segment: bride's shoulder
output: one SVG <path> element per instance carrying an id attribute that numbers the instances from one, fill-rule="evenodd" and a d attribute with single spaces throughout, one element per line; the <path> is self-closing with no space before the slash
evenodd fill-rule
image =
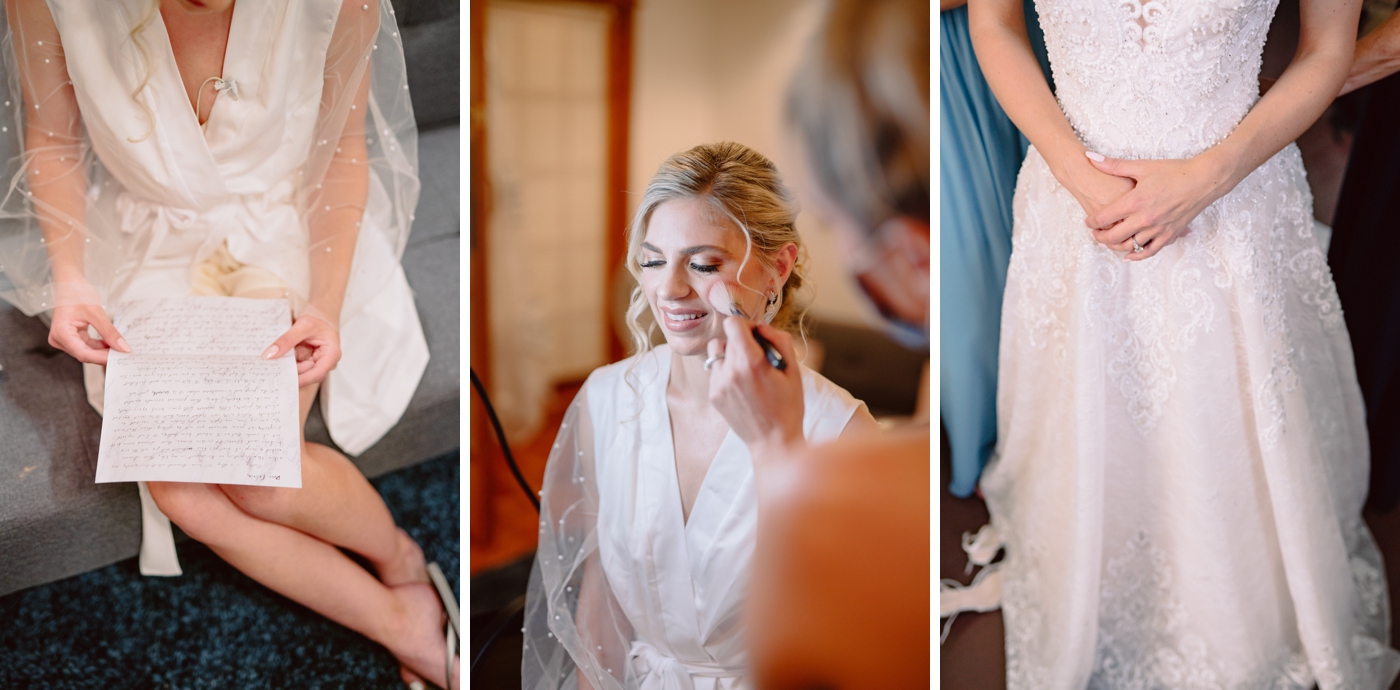
<path id="1" fill-rule="evenodd" d="M 856 403 L 860 402 L 847 391 L 818 372 L 803 365 L 801 371 L 804 393 L 804 402 L 834 401 Z"/>
<path id="2" fill-rule="evenodd" d="M 847 391 L 818 372 L 803 365 L 801 370 L 804 396 L 804 434 L 811 440 L 824 440 L 838 436 L 857 408 L 863 403 Z"/>

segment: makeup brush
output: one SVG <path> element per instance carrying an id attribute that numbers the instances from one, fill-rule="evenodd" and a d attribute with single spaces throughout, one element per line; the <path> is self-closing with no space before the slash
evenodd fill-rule
<path id="1" fill-rule="evenodd" d="M 708 296 L 710 303 L 718 312 L 748 320 L 753 320 L 739 308 L 738 301 L 732 296 L 736 287 L 727 282 L 719 282 L 712 287 Z M 763 350 L 768 361 L 774 368 L 782 371 L 786 369 L 786 361 L 771 342 L 760 334 L 756 327 L 750 330 L 755 340 Z"/>

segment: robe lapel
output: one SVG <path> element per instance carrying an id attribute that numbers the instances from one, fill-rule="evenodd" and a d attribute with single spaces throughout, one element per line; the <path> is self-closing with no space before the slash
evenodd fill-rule
<path id="1" fill-rule="evenodd" d="M 237 90 L 237 99 L 227 92 L 220 93 L 202 132 L 213 160 L 217 162 L 247 146 L 249 142 L 240 140 L 238 133 L 242 130 L 250 112 L 267 102 L 264 83 L 269 62 L 273 59 L 272 42 L 279 32 L 278 24 L 290 20 L 286 6 L 274 7 L 266 0 L 238 0 L 235 5 L 224 62 L 222 78 L 233 80 Z"/>
<path id="2" fill-rule="evenodd" d="M 189 103 L 164 22 L 157 18 L 143 32 L 150 45 L 154 69 L 147 89 L 139 95 L 156 114 L 157 125 L 151 137 L 165 159 L 174 163 L 169 168 L 174 177 L 172 181 L 195 206 L 202 207 L 227 195 L 223 179 L 193 109 Z M 233 51 L 235 37 L 231 32 L 227 54 Z M 235 3 L 235 24 L 239 13 L 240 3 Z"/>
<path id="3" fill-rule="evenodd" d="M 746 445 L 731 430 L 726 436 L 704 479 L 685 529 L 692 576 L 697 594 L 699 622 L 702 640 L 706 640 L 718 617 L 731 608 L 727 600 L 735 582 L 746 572 L 755 535 L 756 515 L 756 499 L 754 495 L 752 461 Z"/>
<path id="4" fill-rule="evenodd" d="M 675 465 L 674 449 L 665 392 L 669 381 L 670 361 L 669 348 L 658 348 L 656 363 L 658 367 L 653 385 L 647 385 L 641 421 L 641 445 L 639 456 L 639 500 L 645 503 L 646 522 L 639 526 L 645 529 L 654 570 L 650 574 L 661 605 L 660 612 L 665 628 L 665 638 L 677 654 L 690 658 L 704 658 L 705 652 L 701 644 L 695 590 L 693 585 Z"/>

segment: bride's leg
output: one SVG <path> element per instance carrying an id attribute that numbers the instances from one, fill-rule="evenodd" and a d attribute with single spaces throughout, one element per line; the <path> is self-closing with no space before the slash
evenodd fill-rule
<path id="1" fill-rule="evenodd" d="M 422 550 L 405 531 L 397 528 L 384 502 L 357 467 L 336 450 L 320 444 L 308 443 L 302 438 L 302 489 L 222 485 L 222 489 L 241 510 L 257 518 L 292 527 L 322 540 L 352 550 L 369 560 L 384 583 L 391 585 L 428 581 Z M 191 293 L 261 299 L 295 299 L 281 278 L 259 267 L 241 264 L 229 254 L 225 245 L 200 266 Z M 299 428 L 303 430 L 320 385 L 300 388 Z"/>
<path id="2" fill-rule="evenodd" d="M 397 527 L 382 498 L 356 466 L 342 454 L 327 446 L 302 441 L 302 489 L 223 485 L 222 490 L 243 511 L 257 518 L 290 527 L 322 540 L 354 551 L 369 560 L 385 583 L 391 585 L 428 581 L 422 549 L 402 530 Z M 314 385 L 301 388 L 300 415 L 303 428 L 319 386 Z"/>
<path id="3" fill-rule="evenodd" d="M 255 518 L 240 510 L 217 485 L 153 482 L 147 484 L 160 509 L 194 539 L 205 544 L 228 563 L 261 584 L 387 647 L 404 664 L 443 688 L 445 653 L 441 637 L 442 615 L 436 596 L 427 585 L 387 587 L 332 545 L 291 528 Z"/>

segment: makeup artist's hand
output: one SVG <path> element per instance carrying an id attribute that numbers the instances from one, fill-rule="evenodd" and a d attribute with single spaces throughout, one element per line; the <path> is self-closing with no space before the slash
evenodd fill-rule
<path id="1" fill-rule="evenodd" d="M 724 355 L 711 370 L 709 397 L 711 403 L 729 423 L 734 432 L 748 445 L 755 460 L 789 453 L 805 444 L 802 428 L 804 407 L 802 383 L 791 335 L 765 324 L 759 324 L 736 317 L 725 317 L 723 325 L 727 338 L 711 340 L 707 347 L 709 356 Z M 772 343 L 789 364 L 782 372 L 771 365 L 751 333 L 754 327 Z"/>
<path id="2" fill-rule="evenodd" d="M 282 355 L 290 349 L 295 349 L 299 388 L 322 382 L 331 370 L 335 368 L 341 356 L 338 328 L 323 319 L 305 313 L 295 319 L 292 327 L 276 340 L 263 354 L 264 359 L 271 359 Z"/>

